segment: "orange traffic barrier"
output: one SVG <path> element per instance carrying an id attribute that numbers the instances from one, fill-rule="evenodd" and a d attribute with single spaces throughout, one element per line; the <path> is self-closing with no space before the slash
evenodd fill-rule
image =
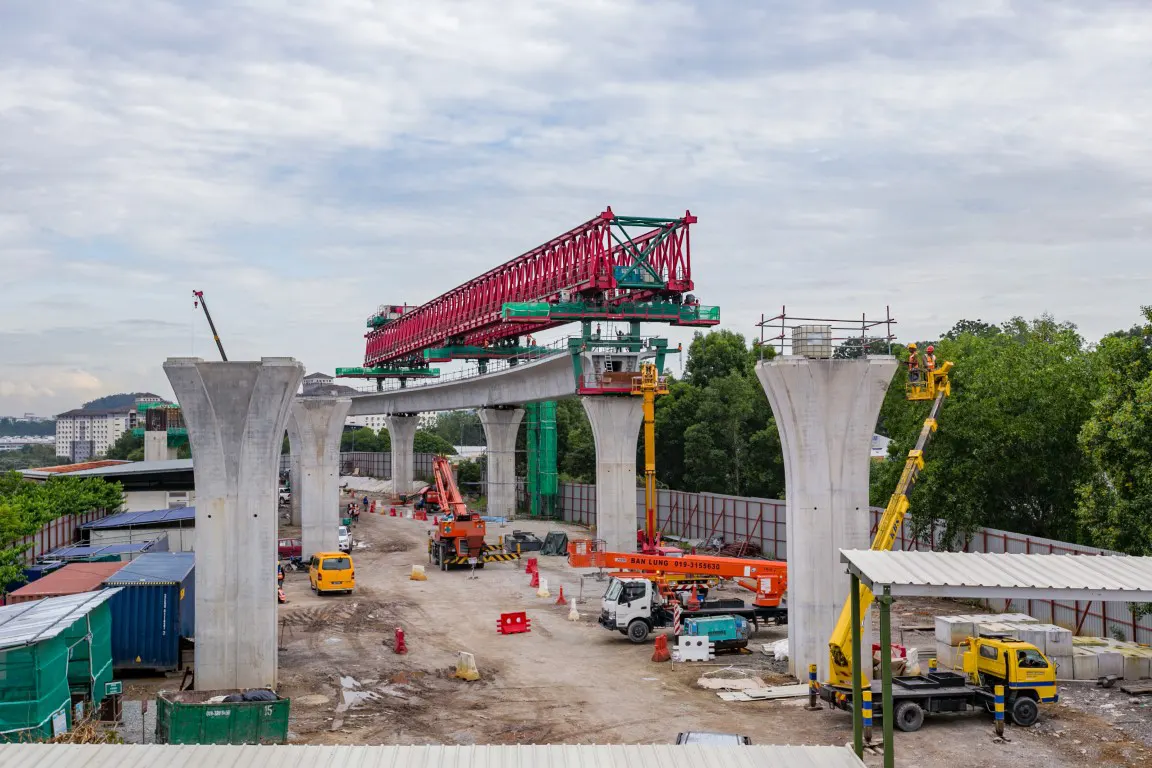
<path id="1" fill-rule="evenodd" d="M 538 559 L 535 557 L 527 558 L 526 564 L 526 568 L 525 573 L 530 574 L 538 571 Z"/>
<path id="2" fill-rule="evenodd" d="M 655 640 L 654 652 L 652 658 L 652 662 L 664 662 L 672 660 L 668 647 L 666 635 L 658 635 Z"/>
<path id="3" fill-rule="evenodd" d="M 532 577 L 529 586 L 532 588 L 537 588 L 540 586 L 539 575 L 539 571 L 534 571 L 531 575 Z"/>
<path id="4" fill-rule="evenodd" d="M 497 623 L 497 633 L 505 635 L 530 632 L 530 619 L 527 618 L 525 612 L 513 612 L 509 613 L 501 613 Z"/>

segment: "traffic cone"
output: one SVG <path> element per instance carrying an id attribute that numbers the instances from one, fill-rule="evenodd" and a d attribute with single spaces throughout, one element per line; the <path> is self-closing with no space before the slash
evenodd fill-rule
<path id="1" fill-rule="evenodd" d="M 423 565 L 413 564 L 410 576 L 410 580 L 419 581 L 426 581 L 427 577 Z"/>
<path id="2" fill-rule="evenodd" d="M 693 610 L 698 609 L 700 606 L 696 584 L 692 584 L 691 593 L 688 603 L 688 607 Z"/>
<path id="3" fill-rule="evenodd" d="M 550 593 L 548 587 L 548 583 L 546 579 L 539 579 L 539 587 L 537 590 L 537 596 L 541 598 L 545 598 L 550 597 Z"/>
<path id="4" fill-rule="evenodd" d="M 540 586 L 539 571 L 533 571 L 531 575 L 530 586 L 532 588 L 537 588 Z"/>
<path id="5" fill-rule="evenodd" d="M 672 660 L 668 647 L 666 635 L 661 634 L 656 637 L 654 651 L 652 658 L 652 662 L 664 662 Z"/>
<path id="6" fill-rule="evenodd" d="M 577 610 L 577 600 L 573 599 L 570 605 L 570 609 L 567 617 L 569 621 L 575 622 L 580 620 L 580 615 Z"/>
<path id="7" fill-rule="evenodd" d="M 567 603 L 564 595 L 563 586 L 561 585 L 559 589 L 559 594 L 555 605 L 566 605 Z"/>
<path id="8" fill-rule="evenodd" d="M 375 499 L 371 503 L 369 512 L 373 515 L 376 511 L 376 507 L 377 503 Z"/>
<path id="9" fill-rule="evenodd" d="M 394 652 L 397 654 L 406 654 L 408 651 L 405 640 L 405 636 L 402 628 L 397 627 L 395 631 Z"/>

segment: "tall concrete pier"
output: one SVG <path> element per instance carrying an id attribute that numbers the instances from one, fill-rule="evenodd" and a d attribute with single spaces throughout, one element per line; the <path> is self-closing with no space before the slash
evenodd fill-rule
<path id="1" fill-rule="evenodd" d="M 410 494 L 414 476 L 414 438 L 418 424 L 418 417 L 414 414 L 398 413 L 384 416 L 384 420 L 389 433 L 392 459 L 391 468 L 394 494 Z"/>
<path id="2" fill-rule="evenodd" d="M 634 552 L 636 548 L 637 516 L 636 477 L 637 445 L 643 417 L 641 397 L 583 396 L 581 400 L 590 422 L 594 437 L 596 453 L 596 538 L 604 541 L 609 552 Z"/>
<path id="3" fill-rule="evenodd" d="M 770 401 L 781 439 L 785 467 L 787 539 L 789 632 L 789 664 L 794 675 L 807 669 L 807 664 L 816 663 L 822 673 L 827 673 L 829 639 L 849 590 L 849 581 L 837 550 L 869 548 L 869 468 L 871 439 L 882 402 L 898 363 L 893 356 L 872 356 L 856 359 L 818 359 L 789 355 L 758 363 L 755 371 Z"/>
<path id="4" fill-rule="evenodd" d="M 288 430 L 294 463 L 298 462 L 298 485 L 292 488 L 293 495 L 299 494 L 302 530 L 301 534 L 302 556 L 307 560 L 313 553 L 337 551 L 338 545 L 338 528 L 340 523 L 339 474 L 339 451 L 344 422 L 351 405 L 351 398 L 319 397 L 296 397 L 292 402 L 288 423 Z"/>
<path id="5" fill-rule="evenodd" d="M 487 515 L 510 517 L 515 513 L 515 450 L 518 431 L 525 412 L 522 407 L 480 408 L 479 415 L 485 432 L 487 472 Z"/>
<path id="6" fill-rule="evenodd" d="M 303 366 L 291 358 L 264 358 L 258 362 L 206 362 L 198 358 L 170 358 L 163 366 L 182 409 L 192 447 L 197 498 L 196 630 L 195 683 L 200 690 L 275 686 L 277 682 L 277 605 L 273 567 L 276 556 L 278 465 L 290 404 L 303 375 Z"/>

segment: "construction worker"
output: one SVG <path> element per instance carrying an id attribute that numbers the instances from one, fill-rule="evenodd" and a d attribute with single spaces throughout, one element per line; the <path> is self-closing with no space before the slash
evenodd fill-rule
<path id="1" fill-rule="evenodd" d="M 934 347 L 930 345 L 926 347 L 926 352 L 924 356 L 925 368 L 930 375 L 935 369 L 936 362 L 934 352 Z"/>
<path id="2" fill-rule="evenodd" d="M 907 347 L 908 351 L 908 358 L 907 363 L 909 370 L 909 382 L 914 384 L 919 382 L 920 378 L 920 365 L 917 350 L 917 345 L 914 343 L 909 343 Z"/>

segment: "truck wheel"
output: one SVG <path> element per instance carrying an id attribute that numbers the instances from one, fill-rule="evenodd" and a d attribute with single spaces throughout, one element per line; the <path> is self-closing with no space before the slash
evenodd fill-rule
<path id="1" fill-rule="evenodd" d="M 640 619 L 636 619 L 631 622 L 627 629 L 628 638 L 632 643 L 637 644 L 643 643 L 646 639 L 650 630 L 646 622 Z"/>
<path id="2" fill-rule="evenodd" d="M 1037 721 L 1039 712 L 1037 703 L 1032 699 L 1026 696 L 1022 696 L 1015 699 L 1011 711 L 1013 722 L 1022 727 L 1030 727 Z"/>
<path id="3" fill-rule="evenodd" d="M 920 706 L 915 702 L 911 701 L 906 701 L 896 705 L 894 723 L 895 727 L 904 732 L 914 732 L 920 729 L 923 723 L 924 717 L 924 713 Z"/>

